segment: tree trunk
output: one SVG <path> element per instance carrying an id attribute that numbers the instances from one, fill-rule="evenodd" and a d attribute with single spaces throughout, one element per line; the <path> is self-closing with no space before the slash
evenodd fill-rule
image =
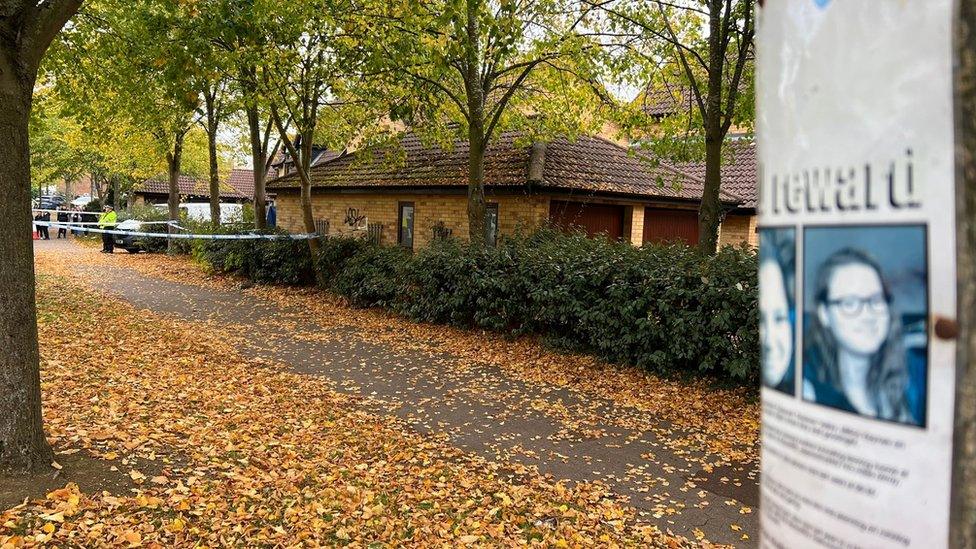
<path id="1" fill-rule="evenodd" d="M 480 0 L 467 0 L 467 20 L 466 29 L 468 42 L 467 47 L 465 85 L 469 115 L 469 155 L 468 200 L 467 208 L 469 225 L 469 240 L 473 246 L 482 247 L 487 245 L 487 216 L 484 192 L 484 159 L 488 136 L 485 135 L 485 94 L 481 78 L 481 41 L 479 17 Z"/>
<path id="2" fill-rule="evenodd" d="M 179 180 L 181 169 L 181 164 L 183 149 L 183 143 L 185 134 L 181 132 L 177 132 L 175 136 L 173 149 L 167 155 L 168 172 L 169 194 L 168 199 L 169 221 L 178 222 L 180 218 L 179 211 L 180 194 L 179 193 Z M 171 238 L 168 243 L 168 251 L 171 253 L 175 252 L 175 242 Z M 168 226 L 168 233 L 172 232 L 173 228 Z"/>
<path id="3" fill-rule="evenodd" d="M 29 82 L 22 83 L 10 68 L 18 65 L 4 52 L 0 52 L 0 142 L 4 151 L 0 156 L 0 233 L 0 257 L 4 258 L 0 263 L 0 471 L 40 470 L 52 463 L 53 455 L 44 435 L 42 423 L 38 340 L 35 301 L 35 284 L 32 241 L 29 234 L 31 198 L 30 159 L 28 135 L 28 122 L 34 78 L 28 78 Z"/>
<path id="4" fill-rule="evenodd" d="M 720 198 L 722 137 L 706 137 L 705 148 L 705 177 L 702 200 L 699 212 L 699 239 L 698 246 L 702 252 L 712 254 L 716 252 L 718 243 L 719 230 L 722 214 L 722 207 Z"/>
<path id="5" fill-rule="evenodd" d="M 699 250 L 713 255 L 717 250 L 719 229 L 722 214 L 720 196 L 721 174 L 721 153 L 724 136 L 722 129 L 722 113 L 721 109 L 723 77 L 726 60 L 723 54 L 722 14 L 726 3 L 722 0 L 709 0 L 709 34 L 708 87 L 703 116 L 705 129 L 706 165 L 703 195 L 699 213 Z"/>
<path id="6" fill-rule="evenodd" d="M 955 73 L 956 162 L 957 272 L 959 338 L 957 342 L 955 420 L 953 447 L 953 462 L 950 546 L 954 548 L 976 547 L 976 7 L 970 2 L 960 2 L 955 5 L 958 15 L 955 21 L 954 46 L 957 63 Z"/>
<path id="7" fill-rule="evenodd" d="M 266 228 L 267 214 L 265 187 L 266 173 L 265 169 L 267 161 L 263 144 L 262 137 L 260 116 L 256 105 L 246 107 L 251 146 L 254 183 L 254 209 L 256 228 L 262 230 Z"/>
<path id="8" fill-rule="evenodd" d="M 313 212 L 311 192 L 311 172 L 312 154 L 314 131 L 310 130 L 303 135 L 303 139 L 300 159 L 296 159 L 296 164 L 300 161 L 302 171 L 305 175 L 301 180 L 301 203 L 303 218 L 303 222 L 306 233 L 312 233 L 316 232 Z M 320 242 L 318 238 L 310 238 L 309 245 L 313 259 L 317 258 Z"/>
<path id="9" fill-rule="evenodd" d="M 215 227 L 219 226 L 221 222 L 220 199 L 220 187 L 217 152 L 217 134 L 219 123 L 217 114 L 215 111 L 215 96 L 208 91 L 204 94 L 206 106 L 209 166 L 209 180 L 211 223 Z"/>
<path id="10" fill-rule="evenodd" d="M 92 184 L 93 194 L 94 198 L 98 201 L 100 206 L 104 206 L 104 197 L 105 193 L 103 192 L 101 180 L 101 176 L 92 171 L 91 178 L 92 176 Z"/>
<path id="11" fill-rule="evenodd" d="M 113 199 L 113 209 L 117 212 L 121 211 L 121 195 L 122 189 L 120 181 L 118 176 L 112 177 Z"/>
<path id="12" fill-rule="evenodd" d="M 312 138 L 314 134 L 314 129 L 304 132 L 301 153 L 297 150 L 289 138 L 279 117 L 276 107 L 272 105 L 271 114 L 273 123 L 279 133 L 281 140 L 292 159 L 301 181 L 301 188 L 300 197 L 304 228 L 307 234 L 316 232 L 312 208 L 310 170 L 311 163 Z M 318 254 L 320 247 L 318 238 L 310 238 L 308 241 L 313 263 L 317 261 Z"/>
<path id="13" fill-rule="evenodd" d="M 485 138 L 473 125 L 469 134 L 470 151 L 469 156 L 468 199 L 467 209 L 469 224 L 469 239 L 474 246 L 485 246 L 487 242 L 487 214 L 484 190 L 484 172 Z"/>

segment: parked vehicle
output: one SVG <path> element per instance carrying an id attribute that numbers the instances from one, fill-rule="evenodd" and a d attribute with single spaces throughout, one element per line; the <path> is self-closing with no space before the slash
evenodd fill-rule
<path id="1" fill-rule="evenodd" d="M 64 205 L 66 201 L 63 197 L 56 195 L 41 195 L 37 201 L 36 206 L 37 209 L 53 210 L 60 206 Z"/>
<path id="2" fill-rule="evenodd" d="M 146 247 L 146 239 L 135 235 L 114 235 L 115 245 L 123 249 L 132 254 L 142 251 L 148 251 Z M 144 232 L 154 232 L 145 223 L 139 220 L 132 219 L 121 222 L 114 228 L 119 231 Z"/>
<path id="3" fill-rule="evenodd" d="M 90 195 L 80 195 L 71 201 L 71 205 L 79 208 L 83 208 L 94 200 Z"/>

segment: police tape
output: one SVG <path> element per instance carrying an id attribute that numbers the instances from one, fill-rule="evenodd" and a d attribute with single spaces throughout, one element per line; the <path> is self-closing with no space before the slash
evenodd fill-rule
<path id="1" fill-rule="evenodd" d="M 40 221 L 32 221 L 32 225 L 53 228 L 62 228 L 89 233 L 144 237 L 155 238 L 192 240 L 307 240 L 320 237 L 319 233 L 292 234 L 286 235 L 240 234 L 196 234 L 174 233 L 155 233 L 134 231 L 103 229 L 96 229 L 71 223 Z"/>
<path id="2" fill-rule="evenodd" d="M 56 223 L 64 225 L 69 224 L 75 226 L 96 226 L 103 223 L 97 221 L 91 222 L 61 221 L 51 221 L 52 223 Z M 139 221 L 139 225 L 168 225 L 176 228 L 185 230 L 184 228 L 170 221 Z M 32 223 L 40 223 L 40 220 L 32 220 Z M 115 224 L 121 223 L 120 221 Z M 47 221 L 42 221 L 46 223 Z"/>

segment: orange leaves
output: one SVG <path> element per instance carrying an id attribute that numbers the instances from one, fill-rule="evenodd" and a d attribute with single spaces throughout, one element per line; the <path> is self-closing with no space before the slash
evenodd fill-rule
<path id="1" fill-rule="evenodd" d="M 234 335 L 224 326 L 152 315 L 79 287 L 61 267 L 63 259 L 39 257 L 38 270 L 44 274 L 38 289 L 42 314 L 41 335 L 46 426 L 56 447 L 79 448 L 115 467 L 132 485 L 110 493 L 83 495 L 74 484 L 51 492 L 46 499 L 0 514 L 0 547 L 45 543 L 67 546 L 115 545 L 120 547 L 353 545 L 418 546 L 513 546 L 534 543 L 555 547 L 677 547 L 685 544 L 637 522 L 633 510 L 617 504 L 603 486 L 583 484 L 567 487 L 521 466 L 517 483 L 502 473 L 513 464 L 486 461 L 451 447 L 439 438 L 422 436 L 395 418 L 367 413 L 353 397 L 336 392 L 327 381 L 240 356 Z M 176 264 L 168 258 L 157 261 L 164 266 Z"/>

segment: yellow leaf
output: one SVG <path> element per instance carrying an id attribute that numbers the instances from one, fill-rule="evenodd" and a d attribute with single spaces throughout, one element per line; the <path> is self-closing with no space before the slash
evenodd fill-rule
<path id="1" fill-rule="evenodd" d="M 131 545 L 129 546 L 139 546 L 142 542 L 142 538 L 140 533 L 129 530 L 123 535 L 123 539 Z"/>

